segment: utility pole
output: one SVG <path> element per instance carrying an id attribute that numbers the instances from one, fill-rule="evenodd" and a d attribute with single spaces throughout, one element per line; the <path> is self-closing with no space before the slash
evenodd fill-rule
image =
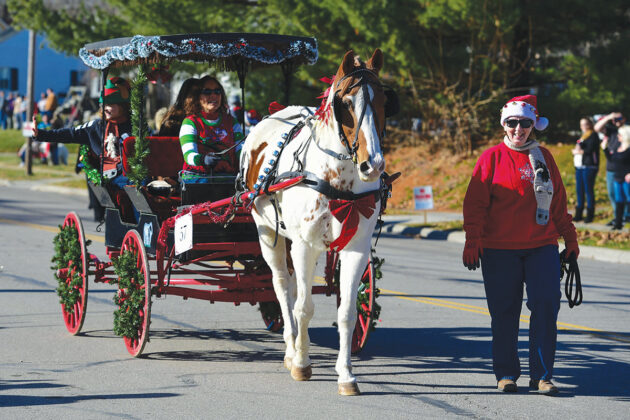
<path id="1" fill-rule="evenodd" d="M 32 30 L 29 30 L 28 64 L 27 77 L 27 122 L 31 122 L 33 113 L 34 95 L 35 54 L 36 32 Z M 32 175 L 32 136 L 27 137 L 26 162 L 26 171 L 27 175 Z"/>

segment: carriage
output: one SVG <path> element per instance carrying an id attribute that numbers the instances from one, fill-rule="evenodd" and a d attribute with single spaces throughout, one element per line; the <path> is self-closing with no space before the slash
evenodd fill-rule
<path id="1" fill-rule="evenodd" d="M 67 215 L 55 240 L 57 255 L 55 259 L 63 319 L 67 329 L 73 336 L 80 333 L 87 311 L 89 281 L 116 285 L 114 331 L 123 338 L 127 351 L 134 357 L 141 356 L 149 337 L 153 298 L 172 295 L 215 302 L 247 303 L 259 306 L 264 326 L 271 331 L 280 331 L 284 322 L 273 287 L 271 270 L 261 255 L 257 229 L 251 214 L 252 203 L 258 195 L 292 188 L 306 181 L 304 175 L 289 177 L 262 187 L 237 189 L 235 176 L 216 175 L 206 184 L 188 184 L 180 182 L 171 188 L 153 188 L 149 186 L 126 186 L 125 191 L 139 215 L 135 224 L 121 219 L 121 211 L 111 198 L 105 186 L 90 181 L 89 186 L 105 209 L 105 243 L 108 260 L 102 260 L 89 252 L 81 220 L 74 211 Z M 249 71 L 260 67 L 280 66 L 286 81 L 285 101 L 288 102 L 291 73 L 300 65 L 314 63 L 317 59 L 317 44 L 314 38 L 261 34 L 191 34 L 125 38 L 88 44 L 79 53 L 88 66 L 102 71 L 103 87 L 110 67 L 137 66 L 141 69 L 152 64 L 174 60 L 189 60 L 214 64 L 218 69 L 236 71 L 240 83 L 243 110 L 245 78 Z M 125 170 L 133 171 L 131 159 L 142 152 L 145 157 L 142 162 L 151 178 L 177 179 L 184 160 L 178 138 L 144 136 L 139 128 L 136 136 L 124 139 L 122 157 Z M 352 353 L 359 352 L 364 346 L 378 314 L 375 261 L 372 257 L 365 267 L 357 293 L 358 316 L 352 336 Z M 340 294 L 338 278 L 339 253 L 330 249 L 325 256 L 324 282 L 312 286 L 312 293 L 336 296 L 338 306 Z M 379 212 L 383 211 L 391 182 L 381 182 Z M 139 124 L 147 123 L 140 108 L 135 120 Z"/>

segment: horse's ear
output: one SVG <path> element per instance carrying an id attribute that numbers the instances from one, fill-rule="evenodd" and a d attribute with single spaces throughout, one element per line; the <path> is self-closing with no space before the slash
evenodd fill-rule
<path id="1" fill-rule="evenodd" d="M 354 70 L 354 60 L 355 56 L 353 50 L 349 50 L 344 56 L 344 57 L 337 73 L 340 77 L 342 77 L 347 74 Z"/>
<path id="2" fill-rule="evenodd" d="M 383 54 L 381 50 L 377 48 L 378 49 L 375 49 L 371 58 L 367 61 L 366 66 L 373 71 L 378 74 L 379 72 L 382 68 L 384 60 L 383 58 Z"/>

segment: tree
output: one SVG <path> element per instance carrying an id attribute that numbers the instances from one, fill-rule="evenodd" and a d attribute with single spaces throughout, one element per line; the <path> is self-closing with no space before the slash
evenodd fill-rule
<path id="1" fill-rule="evenodd" d="M 630 5 L 626 0 L 558 0 L 553 2 L 536 0 L 365 0 L 226 0 L 160 0 L 110 0 L 102 6 L 90 5 L 90 14 L 85 6 L 73 11 L 45 8 L 42 0 L 9 0 L 8 5 L 15 21 L 24 26 L 45 33 L 55 48 L 74 54 L 85 43 L 119 36 L 206 32 L 239 31 L 314 36 L 318 39 L 320 56 L 318 64 L 298 69 L 292 95 L 296 102 L 314 105 L 314 96 L 325 88 L 318 79 L 335 71 L 343 54 L 351 48 L 365 58 L 379 46 L 385 53 L 384 81 L 399 91 L 403 111 L 397 119 L 406 125 L 411 117 L 423 116 L 427 139 L 436 145 L 448 144 L 455 152 L 470 152 L 478 140 L 497 134 L 498 107 L 509 97 L 528 92 L 540 94 L 543 112 L 552 117 L 553 126 L 566 131 L 576 115 L 625 101 L 630 91 L 624 84 L 630 60 L 622 53 L 628 44 Z M 266 101 L 282 97 L 280 72 L 261 72 L 249 78 L 250 103 L 262 108 Z"/>

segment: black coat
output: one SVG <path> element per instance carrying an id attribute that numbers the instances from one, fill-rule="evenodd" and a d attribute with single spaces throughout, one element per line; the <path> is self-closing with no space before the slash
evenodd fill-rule
<path id="1" fill-rule="evenodd" d="M 587 138 L 578 144 L 583 151 L 582 164 L 584 166 L 599 167 L 600 156 L 600 140 L 598 134 L 594 132 Z"/>
<path id="2" fill-rule="evenodd" d="M 66 128 L 51 130 L 39 130 L 36 140 L 44 142 L 86 144 L 96 156 L 101 156 L 103 152 L 103 144 L 104 144 L 102 119 L 96 119 L 72 128 Z M 122 140 L 131 134 L 131 124 L 129 120 L 118 125 L 119 133 Z"/>

